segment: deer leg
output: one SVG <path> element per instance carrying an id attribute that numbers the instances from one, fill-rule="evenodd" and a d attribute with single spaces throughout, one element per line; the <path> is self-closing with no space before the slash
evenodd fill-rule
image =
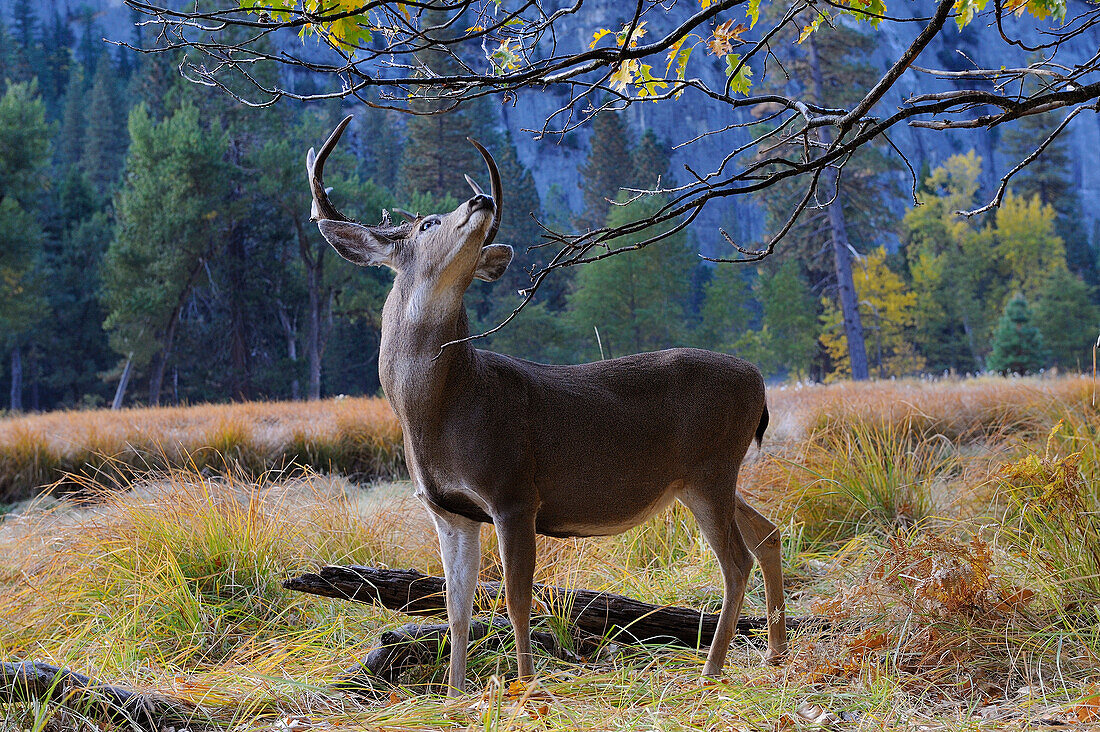
<path id="1" fill-rule="evenodd" d="M 447 512 L 426 501 L 437 530 L 444 569 L 447 613 L 450 635 L 450 663 L 448 673 L 448 695 L 453 696 L 461 695 L 467 686 L 465 677 L 474 594 L 476 589 L 480 562 L 480 524 L 461 516 Z"/>
<path id="2" fill-rule="evenodd" d="M 518 669 L 518 678 L 523 681 L 534 677 L 534 663 L 531 646 L 530 631 L 534 567 L 536 554 L 534 515 L 520 514 L 507 517 L 494 517 L 505 580 L 505 597 L 509 619 L 515 632 Z"/>
<path id="3" fill-rule="evenodd" d="M 749 550 L 756 558 L 761 568 L 764 580 L 765 597 L 768 615 L 768 651 L 764 661 L 774 664 L 781 662 L 786 655 L 787 643 L 780 534 L 775 525 L 746 502 L 741 495 L 736 495 L 736 511 L 737 525 Z"/>
<path id="4" fill-rule="evenodd" d="M 716 629 L 703 670 L 703 676 L 718 676 L 721 672 L 742 606 L 746 584 L 752 567 L 752 557 L 738 527 L 736 517 L 735 484 L 733 479 L 729 490 L 707 489 L 687 489 L 679 496 L 696 518 L 709 545 L 716 555 L 723 575 L 724 587 L 723 602 Z"/>

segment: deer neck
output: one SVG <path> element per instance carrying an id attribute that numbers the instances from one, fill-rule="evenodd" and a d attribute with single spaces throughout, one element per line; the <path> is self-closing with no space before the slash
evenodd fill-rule
<path id="1" fill-rule="evenodd" d="M 438 418 L 450 400 L 461 399 L 475 372 L 475 349 L 467 342 L 454 344 L 443 348 L 444 344 L 467 337 L 469 328 L 461 290 L 441 293 L 430 290 L 431 285 L 409 281 L 399 272 L 383 309 L 379 363 L 379 381 L 406 431 Z"/>

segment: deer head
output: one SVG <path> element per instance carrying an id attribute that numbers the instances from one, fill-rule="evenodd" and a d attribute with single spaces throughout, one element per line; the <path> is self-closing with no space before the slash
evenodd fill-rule
<path id="1" fill-rule="evenodd" d="M 470 176 L 465 176 L 475 195 L 448 213 L 421 216 L 394 209 L 408 221 L 395 226 L 387 212 L 383 211 L 383 220 L 378 226 L 366 226 L 347 218 L 330 201 L 323 180 L 323 165 L 352 117 L 348 116 L 340 122 L 316 155 L 311 147 L 307 155 L 306 165 L 313 196 L 311 219 L 317 221 L 323 236 L 344 259 L 361 266 L 387 266 L 414 282 L 430 283 L 434 289 L 465 290 L 474 278 L 492 282 L 504 273 L 513 256 L 511 246 L 493 243 L 501 218 L 502 187 L 499 172 L 491 155 L 482 145 L 471 139 L 487 164 L 491 182 L 492 195 L 486 195 Z"/>

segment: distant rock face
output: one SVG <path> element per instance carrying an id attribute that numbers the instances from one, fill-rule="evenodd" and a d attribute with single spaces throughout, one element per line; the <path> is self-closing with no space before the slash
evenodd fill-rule
<path id="1" fill-rule="evenodd" d="M 512 132 L 522 163 L 531 169 L 543 201 L 564 199 L 574 212 L 581 208 L 580 169 L 588 150 L 588 129 L 581 129 L 563 136 L 538 136 L 550 116 L 569 104 L 564 92 L 533 89 L 520 93 L 513 103 L 499 105 L 500 123 Z M 943 133 L 898 125 L 890 136 L 917 170 L 925 163 L 934 168 L 949 156 L 975 149 L 983 159 L 984 193 L 991 195 L 1000 176 L 1015 164 L 1000 144 L 1001 130 L 972 130 Z M 624 113 L 637 135 L 651 128 L 663 142 L 673 147 L 707 132 L 750 120 L 749 111 L 731 112 L 725 105 L 686 96 L 677 102 L 635 104 Z M 928 68 L 953 69 L 970 68 L 971 60 L 983 68 L 1024 63 L 1028 52 L 1004 43 L 995 29 L 977 22 L 960 33 L 951 23 L 921 56 L 919 64 Z M 1069 172 L 1081 200 L 1085 232 L 1094 237 L 1100 191 L 1100 115 L 1085 112 L 1074 121 L 1066 134 L 1073 169 Z M 727 253 L 717 228 L 724 227 L 739 240 L 750 243 L 765 237 L 761 208 L 750 195 L 711 202 L 691 226 L 700 249 L 707 254 Z M 559 48 L 586 48 L 596 27 L 620 28 L 634 5 L 617 0 L 587 0 L 580 13 L 565 16 L 556 33 Z M 80 7 L 91 7 L 107 38 L 132 38 L 132 12 L 118 0 L 39 0 L 37 9 L 39 18 L 62 12 L 75 22 Z M 685 164 L 700 174 L 710 170 L 735 147 L 749 140 L 748 132 L 741 128 L 707 136 L 672 152 L 673 175 L 686 180 Z M 883 71 L 893 63 L 923 26 L 922 22 L 884 24 L 875 34 L 879 43 L 867 61 Z M 874 114 L 887 116 L 909 96 L 944 89 L 943 82 L 910 69 L 877 106 Z M 1089 59 L 1100 47 L 1100 29 L 1094 28 L 1065 45 L 1056 60 L 1067 65 Z M 689 71 L 715 85 L 722 84 L 719 62 L 699 51 L 693 57 Z M 672 28 L 690 3 L 682 3 L 669 14 L 647 16 L 648 38 L 658 37 Z M 891 3 L 891 14 L 916 18 L 928 10 L 928 3 Z M 910 182 L 900 173 L 894 186 L 899 213 L 906 206 Z M 12 0 L 0 0 L 0 13 L 10 20 Z M 1070 12 L 1095 6 L 1080 0 L 1070 0 Z M 546 11 L 565 4 L 565 0 L 543 0 Z M 1017 24 L 1021 29 L 1035 24 L 1028 16 Z M 297 37 L 287 36 L 285 43 L 299 45 Z M 1030 30 L 1024 37 L 1033 41 L 1039 34 Z M 554 119 L 563 125 L 565 114 Z"/>

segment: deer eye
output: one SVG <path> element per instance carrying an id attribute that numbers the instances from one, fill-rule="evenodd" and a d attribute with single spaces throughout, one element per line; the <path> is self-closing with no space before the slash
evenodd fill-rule
<path id="1" fill-rule="evenodd" d="M 437 220 L 426 220 L 421 224 L 420 231 L 422 232 L 426 231 L 433 226 L 438 225 L 440 222 Z"/>

